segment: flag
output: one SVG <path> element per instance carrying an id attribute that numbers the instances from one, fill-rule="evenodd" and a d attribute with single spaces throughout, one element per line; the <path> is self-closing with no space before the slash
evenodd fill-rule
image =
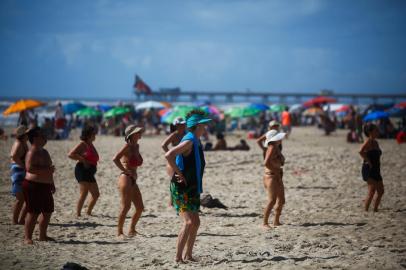
<path id="1" fill-rule="evenodd" d="M 135 79 L 134 88 L 137 93 L 143 93 L 148 95 L 152 94 L 152 91 L 150 87 L 137 75 L 135 75 Z"/>

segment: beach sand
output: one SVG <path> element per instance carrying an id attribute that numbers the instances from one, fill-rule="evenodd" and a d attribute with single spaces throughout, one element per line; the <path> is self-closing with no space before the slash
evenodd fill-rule
<path id="1" fill-rule="evenodd" d="M 406 269 L 406 145 L 399 145 L 393 140 L 378 140 L 383 151 L 382 162 L 382 174 L 384 179 L 385 191 L 380 211 L 376 213 L 363 211 L 362 201 L 367 192 L 367 187 L 360 174 L 361 160 L 358 154 L 360 144 L 346 144 L 344 130 L 327 137 L 314 127 L 294 128 L 292 136 L 284 141 L 283 150 L 286 160 L 284 179 L 287 201 L 281 219 L 284 225 L 265 232 L 261 227 L 263 209 L 267 197 L 262 183 L 263 169 L 261 152 L 252 140 L 247 141 L 252 149 L 247 152 L 206 152 L 207 165 L 204 180 L 204 191 L 221 200 L 229 210 L 201 208 L 201 225 L 193 253 L 199 262 L 180 265 L 174 263 L 176 239 L 181 223 L 174 210 L 168 207 L 169 181 L 165 168 L 165 160 L 160 145 L 164 137 L 152 137 L 144 136 L 140 142 L 144 163 L 140 169 L 138 183 L 144 199 L 145 210 L 136 229 L 142 234 L 122 241 L 116 238 L 116 225 L 120 199 L 117 187 L 118 170 L 110 159 L 124 144 L 123 138 L 98 136 L 95 143 L 101 157 L 97 174 L 101 196 L 94 210 L 94 216 L 75 217 L 75 207 L 78 196 L 78 186 L 74 176 L 75 162 L 67 158 L 67 153 L 78 141 L 78 133 L 72 134 L 73 139 L 65 141 L 49 141 L 46 146 L 56 167 L 55 178 L 55 209 L 48 231 L 49 236 L 54 237 L 57 242 L 38 242 L 38 226 L 34 234 L 35 246 L 23 245 L 23 226 L 11 225 L 11 209 L 14 199 L 10 194 L 9 162 L 8 155 L 13 140 L 1 141 L 0 161 L 1 171 L 0 194 L 1 198 L 0 215 L 0 269 L 61 269 L 66 262 L 75 262 L 90 269 L 255 269 L 263 268 L 272 269 Z M 237 144 L 239 137 L 230 135 L 226 137 L 229 145 Z M 130 222 L 129 215 L 125 225 L 125 233 Z"/>

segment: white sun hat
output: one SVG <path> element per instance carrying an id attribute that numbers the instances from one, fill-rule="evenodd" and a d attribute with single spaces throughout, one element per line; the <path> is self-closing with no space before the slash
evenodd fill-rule
<path id="1" fill-rule="evenodd" d="M 175 125 L 186 124 L 186 122 L 182 117 L 178 117 L 176 118 L 175 118 L 172 124 Z"/>
<path id="2" fill-rule="evenodd" d="M 269 143 L 270 142 L 279 141 L 285 138 L 286 134 L 287 133 L 281 132 L 276 131 L 278 130 L 270 130 L 265 134 L 266 140 L 265 138 L 264 146 L 267 147 Z"/>

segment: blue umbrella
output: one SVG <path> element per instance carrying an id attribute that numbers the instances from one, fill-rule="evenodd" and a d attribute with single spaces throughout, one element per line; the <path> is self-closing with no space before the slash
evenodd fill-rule
<path id="1" fill-rule="evenodd" d="M 363 120 L 366 122 L 376 120 L 385 118 L 389 118 L 389 114 L 386 112 L 380 111 L 377 111 L 370 113 L 365 116 L 364 116 Z"/>
<path id="2" fill-rule="evenodd" d="M 262 111 L 266 111 L 270 109 L 270 107 L 268 105 L 260 103 L 253 103 L 248 106 L 251 108 L 256 109 Z"/>
<path id="3" fill-rule="evenodd" d="M 388 113 L 390 117 L 405 117 L 406 115 L 406 109 L 399 108 L 395 107 L 393 107 L 393 108 L 387 111 L 387 113 Z"/>
<path id="4" fill-rule="evenodd" d="M 68 103 L 64 105 L 63 106 L 63 112 L 66 114 L 72 114 L 86 107 L 84 104 L 77 102 L 71 102 L 73 103 Z"/>
<path id="5" fill-rule="evenodd" d="M 101 104 L 97 105 L 97 108 L 103 112 L 106 112 L 113 108 L 114 106 L 106 104 Z"/>

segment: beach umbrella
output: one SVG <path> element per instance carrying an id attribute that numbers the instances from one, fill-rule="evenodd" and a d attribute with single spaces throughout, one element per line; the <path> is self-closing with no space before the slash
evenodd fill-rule
<path id="1" fill-rule="evenodd" d="M 304 107 L 300 104 L 294 104 L 289 107 L 289 112 L 293 113 L 296 112 L 300 112 L 303 108 Z"/>
<path id="2" fill-rule="evenodd" d="M 90 107 L 86 107 L 86 108 L 81 109 L 75 112 L 75 115 L 85 117 L 96 117 L 101 115 L 101 112 L 94 108 Z"/>
<path id="3" fill-rule="evenodd" d="M 113 117 L 125 114 L 131 111 L 128 107 L 114 107 L 102 115 L 106 118 Z"/>
<path id="4" fill-rule="evenodd" d="M 195 101 L 195 106 L 200 107 L 207 106 L 211 105 L 211 101 L 206 99 L 207 100 L 200 100 L 196 102 Z"/>
<path id="5" fill-rule="evenodd" d="M 399 103 L 394 106 L 397 108 L 401 108 L 406 109 L 406 101 Z"/>
<path id="6" fill-rule="evenodd" d="M 271 108 L 267 105 L 262 103 L 253 103 L 251 104 L 247 107 L 257 109 L 261 111 L 265 111 L 270 109 Z"/>
<path id="7" fill-rule="evenodd" d="M 308 107 L 309 107 L 326 103 L 333 103 L 337 101 L 335 98 L 328 97 L 324 96 L 318 96 L 303 103 L 303 106 Z"/>
<path id="8" fill-rule="evenodd" d="M 172 106 L 172 104 L 168 102 L 164 101 L 159 102 L 163 104 L 162 105 L 166 108 L 171 108 Z"/>
<path id="9" fill-rule="evenodd" d="M 155 109 L 161 109 L 166 107 L 160 102 L 154 101 L 145 101 L 147 102 L 143 102 L 137 105 L 135 109 L 138 110 Z"/>
<path id="10" fill-rule="evenodd" d="M 240 108 L 242 107 L 232 107 L 225 112 L 225 114 L 230 116 L 232 118 L 239 118 L 250 117 L 258 115 L 261 111 L 257 109 L 248 107 Z"/>
<path id="11" fill-rule="evenodd" d="M 342 105 L 342 106 L 334 111 L 339 112 L 348 112 L 350 110 L 350 106 L 346 105 Z"/>
<path id="12" fill-rule="evenodd" d="M 18 113 L 25 110 L 32 109 L 37 107 L 44 106 L 46 103 L 36 100 L 30 99 L 25 99 L 21 100 L 20 100 L 10 105 L 2 114 L 6 116 L 14 113 Z"/>
<path id="13" fill-rule="evenodd" d="M 396 117 L 394 118 L 400 117 L 398 118 L 406 117 L 406 107 L 404 108 L 394 107 L 387 111 L 387 113 L 388 113 L 390 117 Z"/>
<path id="14" fill-rule="evenodd" d="M 106 112 L 114 107 L 114 106 L 107 104 L 100 104 L 98 105 L 97 106 L 97 107 L 100 111 L 105 112 Z"/>
<path id="15" fill-rule="evenodd" d="M 322 114 L 324 113 L 322 109 L 317 107 L 311 107 L 313 108 L 306 109 L 303 113 L 303 115 L 308 116 L 314 116 L 318 114 Z"/>
<path id="16" fill-rule="evenodd" d="M 283 112 L 285 110 L 286 106 L 282 104 L 273 104 L 270 108 L 271 111 L 274 112 Z"/>
<path id="17" fill-rule="evenodd" d="M 171 123 L 172 123 L 175 118 L 180 117 L 185 118 L 187 114 L 191 111 L 195 109 L 197 109 L 197 107 L 192 106 L 180 105 L 178 106 L 176 106 L 169 111 L 161 117 L 161 122 L 170 124 Z"/>
<path id="18" fill-rule="evenodd" d="M 389 118 L 389 114 L 387 112 L 381 111 L 374 111 L 376 112 L 372 112 L 366 115 L 363 119 L 366 122 L 381 119 Z"/>
<path id="19" fill-rule="evenodd" d="M 66 114 L 72 114 L 79 110 L 80 110 L 86 107 L 85 105 L 79 102 L 73 102 L 65 104 L 64 104 L 62 108 L 63 108 L 63 112 Z"/>
<path id="20" fill-rule="evenodd" d="M 208 114 L 218 116 L 220 115 L 220 111 L 216 106 L 212 105 L 207 105 L 209 106 L 204 106 L 200 108 Z"/>
<path id="21" fill-rule="evenodd" d="M 158 115 L 161 116 L 161 117 L 173 109 L 167 108 L 163 108 L 165 109 L 162 109 L 158 111 Z"/>

